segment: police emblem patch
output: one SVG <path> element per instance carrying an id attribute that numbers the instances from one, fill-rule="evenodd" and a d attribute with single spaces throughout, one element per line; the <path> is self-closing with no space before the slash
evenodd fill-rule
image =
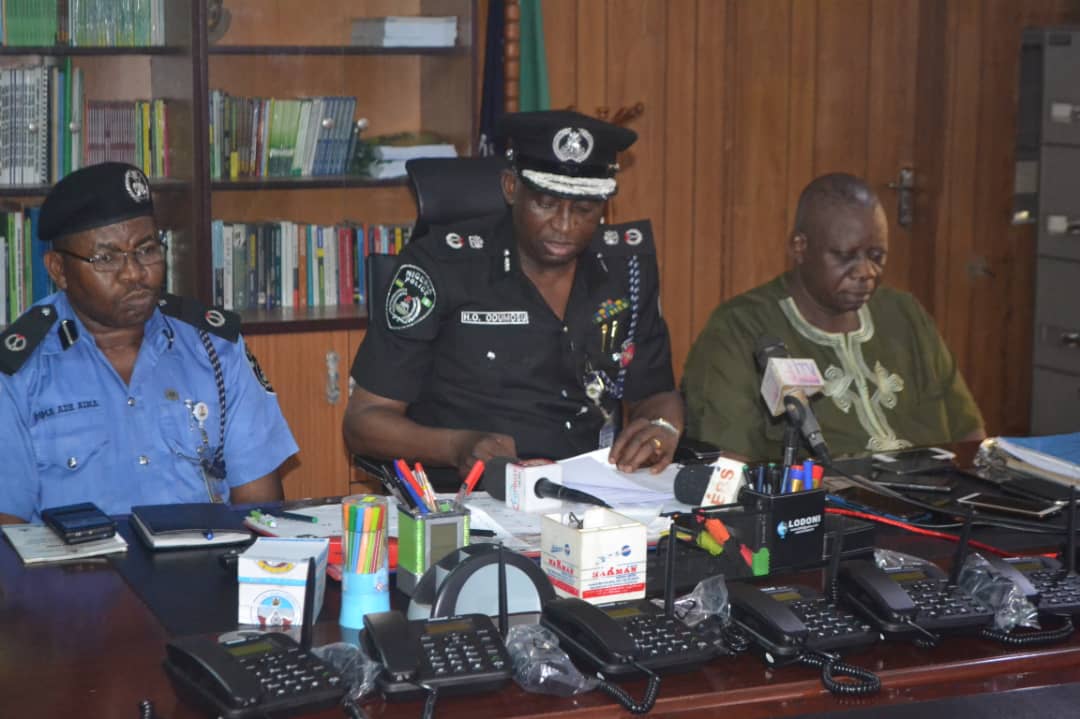
<path id="1" fill-rule="evenodd" d="M 625 241 L 628 246 L 638 246 L 643 240 L 643 234 L 640 229 L 635 228 L 631 228 L 625 231 Z"/>
<path id="2" fill-rule="evenodd" d="M 484 245 L 484 241 L 482 237 L 478 235 L 468 235 L 468 241 L 470 248 L 475 249 L 482 249 Z"/>
<path id="3" fill-rule="evenodd" d="M 256 358 L 248 346 L 245 344 L 245 353 L 250 366 L 256 378 L 265 391 L 273 394 L 274 390 L 267 377 L 261 368 Z"/>
<path id="4" fill-rule="evenodd" d="M 451 232 L 447 234 L 445 240 L 447 245 L 453 249 L 461 249 L 464 245 L 462 238 L 459 234 Z"/>
<path id="5" fill-rule="evenodd" d="M 403 264 L 398 268 L 386 297 L 385 313 L 388 327 L 394 331 L 414 326 L 426 318 L 436 306 L 436 292 L 433 283 L 427 273 L 419 267 L 409 264 Z"/>
<path id="6" fill-rule="evenodd" d="M 592 152 L 594 145 L 592 134 L 584 128 L 576 128 L 566 127 L 559 130 L 553 138 L 552 147 L 553 153 L 560 162 L 571 162 L 579 164 L 588 159 Z"/>
<path id="7" fill-rule="evenodd" d="M 618 244 L 619 240 L 619 235 L 617 231 L 613 230 L 605 230 L 603 234 L 603 241 L 606 245 L 613 246 Z"/>
<path id="8" fill-rule="evenodd" d="M 136 202 L 141 203 L 149 199 L 150 194 L 148 182 L 142 172 L 132 169 L 126 171 L 124 178 L 125 188 L 130 197 Z"/>

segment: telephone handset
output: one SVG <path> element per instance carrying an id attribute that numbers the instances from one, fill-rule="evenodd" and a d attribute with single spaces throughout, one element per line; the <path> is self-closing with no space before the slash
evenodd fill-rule
<path id="1" fill-rule="evenodd" d="M 668 616 L 651 602 L 640 600 L 596 606 L 578 598 L 567 597 L 548 601 L 543 607 L 541 624 L 556 634 L 562 647 L 571 657 L 593 669 L 612 676 L 641 675 L 634 662 L 654 672 L 665 672 L 696 669 L 700 664 L 726 652 L 718 627 L 704 622 L 692 628 L 673 616 Z"/>
<path id="2" fill-rule="evenodd" d="M 181 698 L 225 719 L 246 719 L 270 715 L 283 716 L 294 713 L 311 712 L 330 707 L 340 702 L 346 690 L 339 672 L 303 648 L 287 634 L 248 632 L 243 636 L 222 642 L 212 637 L 200 636 L 177 639 L 167 644 L 164 667 Z"/>
<path id="3" fill-rule="evenodd" d="M 740 582 L 728 583 L 729 601 L 733 620 L 750 635 L 769 663 L 778 664 L 796 660 L 805 652 L 831 652 L 854 649 L 872 644 L 877 641 L 878 636 L 871 627 L 812 588 L 798 585 L 760 587 Z"/>
<path id="4" fill-rule="evenodd" d="M 982 606 L 959 588 L 950 583 L 948 576 L 936 565 L 923 563 L 880 568 L 871 560 L 850 560 L 841 565 L 839 575 L 841 597 L 888 636 L 903 637 L 937 631 L 954 631 L 984 627 L 993 620 L 993 611 Z"/>
<path id="5" fill-rule="evenodd" d="M 512 678 L 512 662 L 501 637 L 490 617 L 482 614 L 469 614 L 443 618 L 409 620 L 400 611 L 390 611 L 365 614 L 363 640 L 371 655 L 384 666 L 375 681 L 386 698 L 392 700 L 409 700 L 424 697 L 428 686 L 442 694 L 469 694 L 498 690 Z"/>

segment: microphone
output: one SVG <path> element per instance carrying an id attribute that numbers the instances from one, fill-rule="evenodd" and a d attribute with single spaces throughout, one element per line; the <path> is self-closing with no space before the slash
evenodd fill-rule
<path id="1" fill-rule="evenodd" d="M 609 508 L 607 503 L 591 494 L 564 486 L 561 482 L 562 466 L 555 463 L 530 466 L 515 464 L 513 458 L 494 458 L 486 463 L 483 481 L 484 488 L 492 497 L 501 500 L 514 509 L 529 512 L 555 511 L 559 508 L 562 501 L 591 504 Z"/>
<path id="2" fill-rule="evenodd" d="M 798 429 L 814 454 L 827 464 L 832 461 L 819 424 L 810 406 L 808 396 L 820 392 L 825 384 L 813 359 L 792 359 L 783 341 L 772 336 L 761 336 L 757 342 L 754 354 L 756 363 L 763 373 L 761 395 L 773 416 L 785 414 L 790 425 Z"/>
<path id="3" fill-rule="evenodd" d="M 687 465 L 678 471 L 673 483 L 674 497 L 681 503 L 695 507 L 724 505 L 736 502 L 739 493 L 744 483 L 744 464 L 728 458 L 721 457 L 713 465 Z"/>

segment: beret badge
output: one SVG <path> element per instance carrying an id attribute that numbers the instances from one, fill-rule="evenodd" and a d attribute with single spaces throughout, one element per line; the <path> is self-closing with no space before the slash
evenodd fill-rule
<path id="1" fill-rule="evenodd" d="M 581 128 L 564 127 L 555 134 L 552 143 L 553 153 L 560 162 L 572 162 L 580 164 L 589 158 L 594 146 L 594 140 L 592 135 L 588 130 Z"/>

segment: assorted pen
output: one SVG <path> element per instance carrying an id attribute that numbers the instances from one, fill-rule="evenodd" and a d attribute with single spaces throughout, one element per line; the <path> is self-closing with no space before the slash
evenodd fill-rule
<path id="1" fill-rule="evenodd" d="M 459 510 L 462 506 L 465 498 L 474 488 L 484 471 L 484 463 L 480 460 L 474 464 L 452 503 L 444 500 L 440 502 L 436 497 L 435 492 L 421 463 L 416 462 L 411 470 L 406 460 L 400 458 L 393 461 L 394 474 L 391 489 L 398 499 L 409 508 L 423 515 Z"/>
<path id="2" fill-rule="evenodd" d="M 355 501 L 344 501 L 342 505 L 343 518 L 344 571 L 362 574 L 370 574 L 379 570 L 387 562 L 387 505 L 384 498 L 366 494 Z"/>
<path id="3" fill-rule="evenodd" d="M 783 467 L 776 463 L 745 465 L 744 472 L 747 486 L 759 493 L 768 495 L 785 494 L 820 488 L 824 473 L 824 467 L 807 458 L 803 463 Z"/>

